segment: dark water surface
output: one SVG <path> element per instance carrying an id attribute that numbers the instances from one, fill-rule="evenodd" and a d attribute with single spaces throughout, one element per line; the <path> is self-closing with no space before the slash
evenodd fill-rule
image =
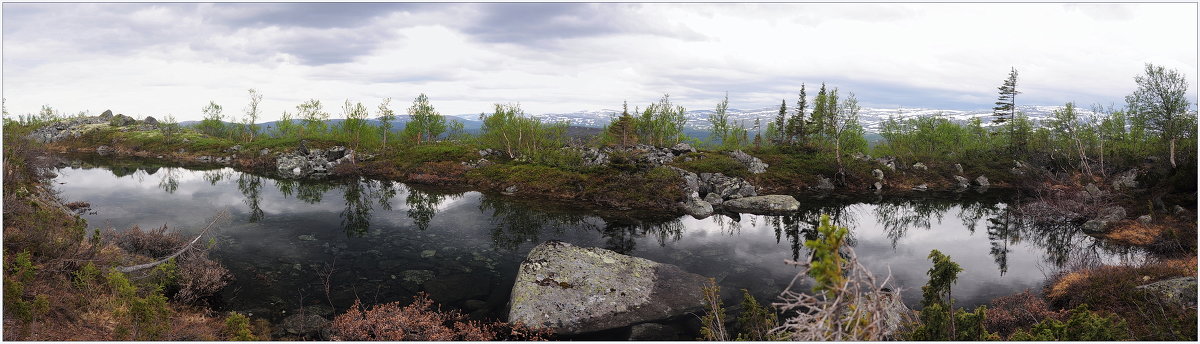
<path id="1" fill-rule="evenodd" d="M 367 304 L 408 300 L 418 291 L 428 291 L 438 303 L 502 320 L 518 265 L 534 244 L 555 239 L 581 246 L 599 247 L 678 266 L 690 272 L 716 278 L 724 290 L 748 289 L 760 299 L 773 300 L 798 271 L 783 261 L 807 256 L 802 241 L 814 238 L 817 219 L 823 212 L 851 229 L 851 241 L 861 262 L 881 277 L 889 272 L 910 306 L 916 306 L 930 265 L 926 255 L 935 248 L 952 257 L 964 269 L 952 291 L 959 306 L 983 305 L 992 298 L 1039 287 L 1048 275 L 1065 265 L 1084 260 L 1117 261 L 1135 259 L 1134 251 L 1107 246 L 1071 226 L 1032 227 L 1008 210 L 1014 197 L 996 193 L 932 194 L 923 199 L 883 199 L 852 201 L 799 196 L 803 209 L 791 216 L 717 216 L 697 221 L 691 217 L 641 218 L 613 212 L 604 213 L 477 192 L 449 192 L 397 183 L 366 180 L 313 183 L 271 179 L 226 169 L 196 170 L 174 167 L 101 167 L 80 163 L 59 170 L 58 182 L 64 201 L 90 201 L 94 212 L 84 216 L 92 227 L 155 228 L 163 225 L 194 236 L 217 211 L 228 209 L 233 221 L 220 229 L 211 255 L 231 270 L 235 279 L 223 292 L 216 306 L 278 321 L 302 307 L 320 313 L 345 310 L 357 296 Z M 331 294 L 326 298 L 323 276 L 330 273 Z"/>

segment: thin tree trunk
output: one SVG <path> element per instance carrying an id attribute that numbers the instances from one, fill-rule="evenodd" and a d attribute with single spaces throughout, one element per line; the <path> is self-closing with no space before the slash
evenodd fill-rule
<path id="1" fill-rule="evenodd" d="M 1175 156 L 1176 141 L 1175 137 L 1170 140 L 1170 157 L 1169 157 L 1172 168 L 1177 168 Z"/>

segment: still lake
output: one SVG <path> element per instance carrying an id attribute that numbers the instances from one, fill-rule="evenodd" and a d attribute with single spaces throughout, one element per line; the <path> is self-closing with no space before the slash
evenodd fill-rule
<path id="1" fill-rule="evenodd" d="M 684 270 L 717 279 L 723 290 L 747 289 L 761 300 L 773 300 L 799 270 L 784 261 L 807 256 L 803 241 L 814 237 L 819 214 L 831 214 L 837 223 L 851 228 L 851 242 L 861 262 L 881 278 L 889 273 L 910 307 L 916 307 L 931 265 L 926 256 L 934 248 L 948 255 L 964 269 L 952 291 L 958 306 L 971 307 L 986 303 L 994 297 L 1040 288 L 1045 278 L 1064 266 L 1084 261 L 1114 262 L 1137 259 L 1136 251 L 1104 244 L 1069 225 L 1032 227 L 1009 210 L 1018 197 L 1000 192 L 930 193 L 923 197 L 846 199 L 797 195 L 802 210 L 790 216 L 720 215 L 708 218 L 642 216 L 613 211 L 598 211 L 495 194 L 440 189 L 363 179 L 320 182 L 278 180 L 223 168 L 207 170 L 128 164 L 106 166 L 77 161 L 59 170 L 55 185 L 65 201 L 90 201 L 92 211 L 84 215 L 91 228 L 168 227 L 190 239 L 220 210 L 228 210 L 232 219 L 218 229 L 210 255 L 225 265 L 235 278 L 214 303 L 216 309 L 242 312 L 277 321 L 303 308 L 321 313 L 341 312 L 357 298 L 368 304 L 409 300 L 416 292 L 425 291 L 446 308 L 459 308 L 478 317 L 506 318 L 508 299 L 519 263 L 534 245 L 547 240 L 559 240 L 580 246 L 599 247 L 680 267 Z M 330 274 L 330 294 L 326 297 L 324 276 Z"/>

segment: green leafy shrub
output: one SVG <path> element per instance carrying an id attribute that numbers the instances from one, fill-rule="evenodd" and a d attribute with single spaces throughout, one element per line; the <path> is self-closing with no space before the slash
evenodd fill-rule
<path id="1" fill-rule="evenodd" d="M 1129 331 L 1124 320 L 1115 315 L 1102 316 L 1089 310 L 1085 303 L 1077 307 L 1071 311 L 1069 318 L 1065 323 L 1056 319 L 1050 318 L 1035 325 L 1027 331 L 1019 330 L 1008 338 L 1012 341 L 1113 341 L 1129 339 Z"/>
<path id="2" fill-rule="evenodd" d="M 242 314 L 235 312 L 230 312 L 230 314 L 225 318 L 226 330 L 230 335 L 228 340 L 235 341 L 253 341 L 257 340 L 250 327 L 250 322 L 248 317 Z"/>

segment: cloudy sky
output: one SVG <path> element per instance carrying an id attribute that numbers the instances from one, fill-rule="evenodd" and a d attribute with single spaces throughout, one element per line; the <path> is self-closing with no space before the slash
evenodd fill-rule
<path id="1" fill-rule="evenodd" d="M 212 99 L 232 113 L 241 113 L 251 87 L 263 93 L 267 121 L 307 99 L 318 98 L 338 118 L 343 100 L 361 101 L 373 109 L 383 97 L 393 97 L 393 108 L 401 112 L 423 91 L 444 115 L 489 112 L 493 103 L 520 102 L 527 113 L 542 113 L 619 108 L 623 100 L 643 106 L 666 94 L 689 109 L 710 109 L 728 92 L 734 109 L 776 106 L 782 98 L 793 102 L 802 82 L 811 88 L 823 82 L 855 93 L 865 107 L 989 108 L 1011 66 L 1020 71 L 1018 103 L 1048 105 L 1068 102 L 1118 104 L 1135 88 L 1133 79 L 1148 61 L 1186 73 L 1195 103 L 1197 48 L 1197 7 L 1196 3 L 1119 4 L 552 4 L 409 4 L 357 3 L 154 4 L 8 3 L 3 5 L 3 97 L 10 113 L 34 113 L 45 103 L 65 112 L 112 110 L 136 116 L 172 114 L 182 120 L 200 119 L 200 109 Z"/>

